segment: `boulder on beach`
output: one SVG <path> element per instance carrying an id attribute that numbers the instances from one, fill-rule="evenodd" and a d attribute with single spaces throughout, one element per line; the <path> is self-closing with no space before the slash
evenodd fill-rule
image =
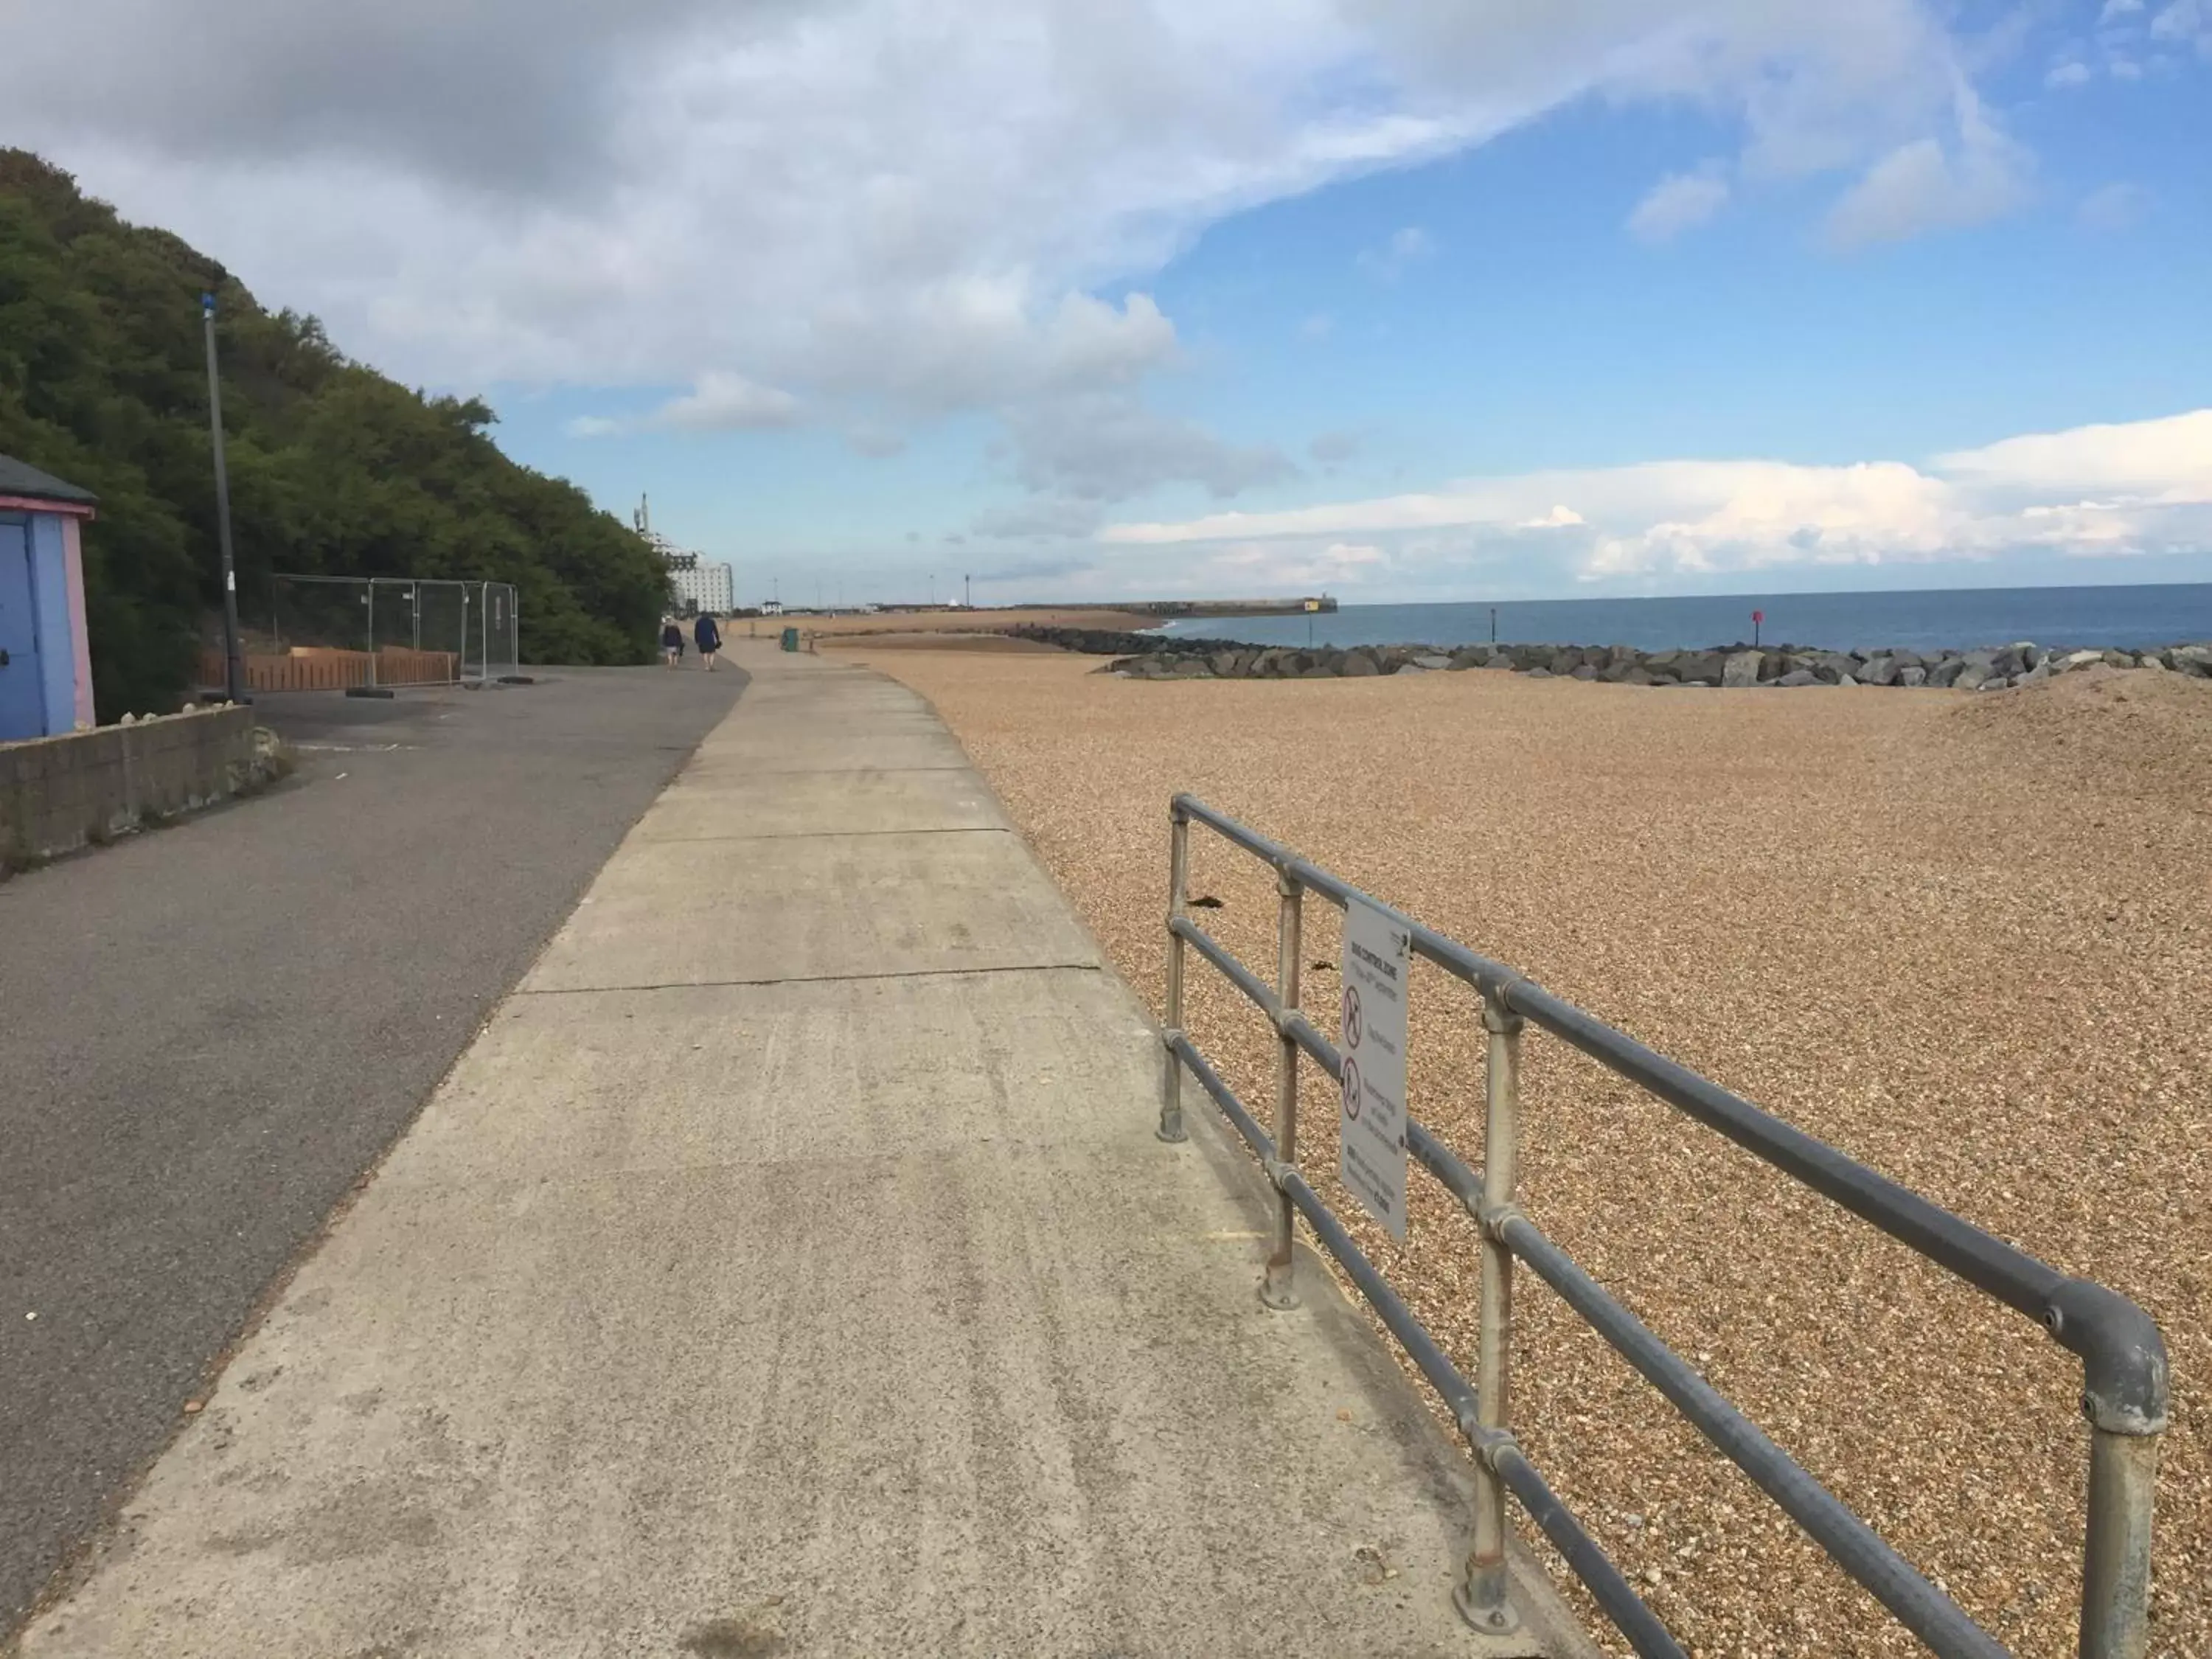
<path id="1" fill-rule="evenodd" d="M 1724 688 L 1747 688 L 1758 685 L 1765 653 L 1757 650 L 1747 650 L 1730 654 L 1723 664 L 1721 684 Z"/>

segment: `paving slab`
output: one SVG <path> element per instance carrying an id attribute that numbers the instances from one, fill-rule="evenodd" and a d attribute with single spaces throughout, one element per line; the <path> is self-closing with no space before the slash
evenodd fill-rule
<path id="1" fill-rule="evenodd" d="M 729 836 L 667 842 L 634 830 L 529 980 L 508 999 L 134 1498 L 83 1585 L 26 1632 L 26 1659 L 696 1655 L 1484 1653 L 1449 1601 L 1468 1520 L 1467 1468 L 1381 1346 L 1310 1260 L 1304 1309 L 1270 1313 L 1255 1294 L 1267 1212 L 1254 1167 L 1206 1120 L 1177 1147 L 1154 1139 L 1158 1040 L 1017 836 L 962 826 L 801 843 L 744 836 L 760 799 L 728 789 Z M 811 719 L 912 712 L 878 681 L 739 648 L 760 678 L 679 784 L 736 748 L 809 747 Z M 726 926 L 752 983 L 671 952 L 704 915 Z M 1009 969 L 975 959 L 1020 946 L 1040 960 Z M 640 967 L 690 976 L 627 983 Z M 1563 1630 L 1553 1652 L 1595 1651 Z"/>
<path id="2" fill-rule="evenodd" d="M 972 771 L 963 766 L 919 770 L 858 769 L 764 775 L 728 769 L 686 780 L 665 791 L 636 828 L 641 838 L 655 841 L 821 835 L 823 823 L 850 824 L 840 835 L 867 835 L 927 830 L 1005 830 L 1009 827 L 996 801 Z"/>

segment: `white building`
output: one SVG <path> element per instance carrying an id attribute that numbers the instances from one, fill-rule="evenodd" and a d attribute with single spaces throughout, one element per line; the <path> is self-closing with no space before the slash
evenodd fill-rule
<path id="1" fill-rule="evenodd" d="M 712 562 L 696 551 L 681 549 L 670 539 L 650 527 L 647 507 L 642 497 L 633 520 L 637 530 L 663 561 L 667 579 L 670 608 L 681 613 L 708 612 L 725 615 L 735 610 L 733 568 L 726 562 Z"/>
<path id="2" fill-rule="evenodd" d="M 661 549 L 665 563 L 672 604 L 678 610 L 727 614 L 735 609 L 733 568 L 726 562 L 708 562 L 695 553 Z"/>

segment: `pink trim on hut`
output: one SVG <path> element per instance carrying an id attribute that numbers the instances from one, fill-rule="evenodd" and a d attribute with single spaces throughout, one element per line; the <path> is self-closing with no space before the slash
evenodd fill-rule
<path id="1" fill-rule="evenodd" d="M 15 510 L 56 515 L 71 519 L 91 519 L 96 516 L 94 507 L 86 503 L 61 501 L 43 498 L 17 496 L 0 494 L 0 509 Z"/>
<path id="2" fill-rule="evenodd" d="M 74 664 L 74 725 L 77 730 L 90 730 L 96 723 L 90 658 L 79 517 L 66 516 L 62 526 Z"/>

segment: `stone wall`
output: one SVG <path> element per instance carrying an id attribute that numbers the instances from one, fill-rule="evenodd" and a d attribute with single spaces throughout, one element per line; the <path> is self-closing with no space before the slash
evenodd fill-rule
<path id="1" fill-rule="evenodd" d="M 1989 690 L 2033 684 L 2094 664 L 2212 678 L 2212 643 L 2187 644 L 2148 651 L 2086 650 L 2054 653 L 2029 642 L 1972 650 L 1923 654 L 1906 650 L 1840 653 L 1784 645 L 1762 649 L 1746 646 L 1647 653 L 1625 646 L 1483 645 L 1444 651 L 1420 646 L 1292 648 L 1145 638 L 1146 649 L 1112 660 L 1107 672 L 1138 678 L 1327 678 L 1480 669 L 1652 687 L 1790 688 L 1820 684 L 1952 688 Z"/>
<path id="2" fill-rule="evenodd" d="M 76 850 L 223 799 L 266 781 L 282 770 L 272 735 L 256 732 L 250 708 L 226 707 L 138 720 L 61 736 L 0 745 L 0 872 Z"/>

